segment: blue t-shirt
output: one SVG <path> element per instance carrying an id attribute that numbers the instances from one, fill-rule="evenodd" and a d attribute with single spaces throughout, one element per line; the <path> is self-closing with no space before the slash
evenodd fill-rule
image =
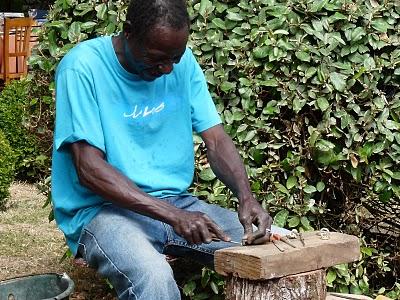
<path id="1" fill-rule="evenodd" d="M 56 119 L 52 167 L 52 197 L 57 224 L 64 233 L 68 244 L 74 255 L 77 251 L 77 244 L 82 227 L 92 219 L 103 205 L 110 204 L 106 200 L 80 185 L 69 148 L 64 145 L 83 140 L 104 152 L 106 161 L 133 181 L 139 188 L 155 197 L 161 198 L 176 195 L 185 194 L 193 179 L 194 168 L 193 131 L 201 132 L 221 122 L 208 90 L 204 76 L 190 49 L 186 50 L 179 63 L 175 65 L 172 72 L 151 82 L 147 82 L 128 72 L 120 65 L 113 47 L 111 37 L 100 37 L 80 43 L 65 56 L 60 63 L 56 73 Z"/>

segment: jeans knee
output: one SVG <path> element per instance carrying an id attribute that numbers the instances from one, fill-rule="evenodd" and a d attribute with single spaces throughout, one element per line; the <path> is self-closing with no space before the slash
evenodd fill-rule
<path id="1" fill-rule="evenodd" d="M 140 269 L 140 275 L 137 273 L 132 281 L 132 286 L 124 294 L 129 295 L 126 299 L 143 300 L 180 300 L 180 292 L 174 278 L 172 270 L 167 262 L 157 263 L 153 262 L 143 263 Z M 122 297 L 119 299 L 124 299 L 127 297 Z"/>

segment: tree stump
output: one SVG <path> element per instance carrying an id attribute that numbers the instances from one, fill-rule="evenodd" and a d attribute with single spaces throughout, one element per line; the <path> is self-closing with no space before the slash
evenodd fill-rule
<path id="1" fill-rule="evenodd" d="M 289 240 L 296 247 L 294 248 L 280 241 L 278 247 L 271 243 L 257 246 L 243 246 L 228 248 L 216 251 L 214 264 L 217 272 L 228 277 L 226 287 L 226 300 L 299 300 L 326 300 L 325 268 L 335 265 L 358 260 L 360 254 L 358 237 L 331 232 L 328 240 L 323 239 L 315 232 L 303 233 L 305 244 L 304 247 L 299 240 Z"/>
<path id="2" fill-rule="evenodd" d="M 324 269 L 310 272 L 264 281 L 253 281 L 233 276 L 228 277 L 226 285 L 226 300 L 261 300 L 265 299 L 276 300 L 290 300 L 294 299 L 311 300 L 326 300 L 326 274 Z"/>

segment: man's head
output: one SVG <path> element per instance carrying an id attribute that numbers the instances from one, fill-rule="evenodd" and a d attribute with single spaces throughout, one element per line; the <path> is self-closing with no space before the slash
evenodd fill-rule
<path id="1" fill-rule="evenodd" d="M 125 40 L 124 53 L 129 68 L 140 76 L 144 80 L 151 81 L 159 77 L 172 71 L 174 63 L 178 63 L 185 50 L 189 32 L 190 23 L 185 1 L 183 0 L 131 0 L 128 10 L 126 23 L 124 24 L 123 33 Z"/>

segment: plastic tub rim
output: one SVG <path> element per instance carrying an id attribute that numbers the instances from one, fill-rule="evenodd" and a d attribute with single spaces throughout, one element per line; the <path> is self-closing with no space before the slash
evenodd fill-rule
<path id="1" fill-rule="evenodd" d="M 64 291 L 60 294 L 56 296 L 51 298 L 41 299 L 42 300 L 54 300 L 69 299 L 69 296 L 73 293 L 75 285 L 73 280 L 72 280 L 65 272 L 61 274 L 57 273 L 47 273 L 33 274 L 17 277 L 7 279 L 3 281 L 0 281 L 0 284 L 19 279 L 22 279 L 37 276 L 46 276 L 51 275 L 49 276 L 54 276 L 54 275 L 60 278 L 62 282 L 67 282 L 67 287 L 65 291 Z"/>

